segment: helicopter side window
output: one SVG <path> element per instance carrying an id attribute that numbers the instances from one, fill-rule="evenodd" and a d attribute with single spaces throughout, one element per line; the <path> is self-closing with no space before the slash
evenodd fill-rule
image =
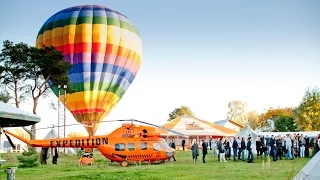
<path id="1" fill-rule="evenodd" d="M 161 150 L 161 148 L 159 144 L 158 143 L 154 143 L 153 146 L 155 151 L 157 151 Z"/>
<path id="2" fill-rule="evenodd" d="M 117 143 L 119 144 L 115 144 L 115 150 L 118 151 L 124 151 L 125 149 L 125 144 L 123 143 Z"/>
<path id="3" fill-rule="evenodd" d="M 128 149 L 129 151 L 134 150 L 135 150 L 135 146 L 134 143 L 128 143 Z"/>
<path id="4" fill-rule="evenodd" d="M 147 150 L 147 143 L 145 142 L 141 142 L 140 145 L 141 150 Z"/>

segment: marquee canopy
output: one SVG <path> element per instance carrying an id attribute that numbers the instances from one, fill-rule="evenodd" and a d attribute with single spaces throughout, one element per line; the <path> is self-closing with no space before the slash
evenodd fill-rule
<path id="1" fill-rule="evenodd" d="M 185 134 L 189 136 L 231 136 L 236 134 L 237 132 L 228 128 L 202 120 L 196 118 L 191 116 L 185 115 L 183 115 L 163 125 L 165 128 Z M 167 131 L 160 128 L 158 130 L 162 136 L 176 136 L 176 134 Z"/>
<path id="2" fill-rule="evenodd" d="M 0 123 L 1 127 L 16 127 L 33 125 L 34 124 L 40 122 L 40 117 L 22 110 L 11 105 L 0 102 Z"/>

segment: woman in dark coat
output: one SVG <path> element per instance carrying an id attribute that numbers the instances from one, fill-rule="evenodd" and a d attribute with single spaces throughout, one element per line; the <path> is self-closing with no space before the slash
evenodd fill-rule
<path id="1" fill-rule="evenodd" d="M 193 161 L 193 163 L 196 163 L 197 157 L 198 155 L 199 157 L 199 150 L 198 145 L 195 138 L 194 140 L 193 138 L 191 146 Z"/>

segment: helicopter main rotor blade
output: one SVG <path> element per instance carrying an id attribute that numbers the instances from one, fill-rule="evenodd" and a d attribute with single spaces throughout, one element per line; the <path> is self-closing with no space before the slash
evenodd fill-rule
<path id="1" fill-rule="evenodd" d="M 121 122 L 126 121 L 137 122 L 153 126 L 159 128 L 163 129 L 169 132 L 179 135 L 180 136 L 187 137 L 189 136 L 182 133 L 166 128 L 162 126 L 157 125 L 150 123 L 134 119 L 120 119 L 116 120 L 112 120 L 102 121 L 98 123 L 113 122 Z M 54 126 L 42 128 L 35 129 L 38 130 L 51 128 L 64 127 L 78 125 L 83 125 L 92 124 L 92 122 L 90 123 L 74 124 L 64 125 L 58 126 Z"/>
<path id="2" fill-rule="evenodd" d="M 160 128 L 172 133 L 179 135 L 180 136 L 187 137 L 189 136 L 182 133 L 166 128 L 162 126 L 157 125 L 142 121 L 134 119 L 130 119 L 128 120 L 118 120 L 121 121 L 132 121 L 141 123 L 157 127 L 158 128 Z"/>

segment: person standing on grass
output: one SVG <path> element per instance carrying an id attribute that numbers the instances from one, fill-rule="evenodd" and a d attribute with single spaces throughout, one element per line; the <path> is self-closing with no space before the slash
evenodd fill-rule
<path id="1" fill-rule="evenodd" d="M 249 137 L 248 140 L 247 144 L 248 156 L 248 163 L 254 163 L 253 159 L 254 160 L 252 149 L 252 146 L 251 137 Z"/>
<path id="2" fill-rule="evenodd" d="M 310 142 L 310 143 L 312 150 L 312 156 L 311 156 L 312 158 L 315 154 L 315 150 L 317 145 L 317 140 L 315 135 L 314 138 L 313 136 Z"/>
<path id="3" fill-rule="evenodd" d="M 224 144 L 225 148 L 224 146 L 225 150 L 225 155 L 227 160 L 230 160 L 231 153 L 231 149 L 230 142 L 228 138 L 225 138 Z"/>
<path id="4" fill-rule="evenodd" d="M 289 157 L 291 161 L 293 159 L 291 151 L 292 147 L 291 149 L 292 145 L 292 142 L 289 134 L 287 134 L 285 138 L 285 144 L 286 154 L 286 158 Z"/>
<path id="5" fill-rule="evenodd" d="M 219 157 L 219 161 L 222 163 L 227 162 L 225 156 L 225 148 L 224 143 L 226 140 L 222 138 L 220 138 L 220 141 L 218 143 Z"/>
<path id="6" fill-rule="evenodd" d="M 246 144 L 244 138 L 245 137 L 242 137 L 241 144 L 241 153 L 242 159 L 241 157 L 242 161 L 245 161 L 244 154 L 245 156 Z"/>
<path id="7" fill-rule="evenodd" d="M 197 160 L 197 158 L 199 155 L 199 149 L 196 139 L 193 139 L 192 141 L 191 148 L 192 152 L 193 162 L 195 164 Z"/>
<path id="8" fill-rule="evenodd" d="M 261 140 L 259 135 L 256 141 L 256 145 L 257 157 L 258 159 L 260 155 L 262 159 L 262 145 Z"/>
<path id="9" fill-rule="evenodd" d="M 185 139 L 182 139 L 182 143 L 181 144 L 184 152 L 185 149 L 185 145 L 186 143 Z"/>
<path id="10" fill-rule="evenodd" d="M 236 137 L 235 136 L 232 144 L 233 152 L 233 158 L 235 162 L 236 160 L 238 148 L 238 145 Z"/>
<path id="11" fill-rule="evenodd" d="M 305 147 L 306 143 L 305 140 L 303 136 L 301 136 L 299 142 L 300 153 L 300 157 L 304 158 L 305 156 L 305 151 L 306 145 Z"/>
<path id="12" fill-rule="evenodd" d="M 236 141 L 237 141 L 238 146 L 237 150 L 238 148 L 238 160 L 240 160 L 241 152 L 241 141 L 239 136 Z"/>
<path id="13" fill-rule="evenodd" d="M 222 138 L 221 137 L 219 141 L 218 137 L 216 143 L 217 141 L 217 151 L 218 157 L 218 161 L 220 161 L 220 151 L 219 146 L 222 145 L 223 147 L 222 140 L 221 142 Z"/>
<path id="14" fill-rule="evenodd" d="M 202 156 L 203 163 L 207 163 L 205 161 L 205 157 L 207 153 L 208 148 L 208 144 L 206 140 L 202 140 L 202 150 L 203 158 Z"/>
<path id="15" fill-rule="evenodd" d="M 309 157 L 309 153 L 310 141 L 309 137 L 306 135 L 305 134 L 305 138 L 304 138 L 306 143 L 305 150 L 305 157 Z"/>
<path id="16" fill-rule="evenodd" d="M 270 138 L 267 134 L 265 141 L 266 139 L 266 148 L 267 146 L 266 156 L 270 156 L 271 147 L 270 146 Z"/>
<path id="17" fill-rule="evenodd" d="M 270 141 L 270 149 L 271 147 L 270 156 L 274 157 L 273 158 L 273 161 L 276 161 L 276 148 L 275 144 L 276 146 L 276 141 L 274 137 L 274 135 L 272 135 Z"/>
<path id="18" fill-rule="evenodd" d="M 218 153 L 215 152 L 217 151 L 216 144 L 216 140 L 214 139 L 212 139 L 211 142 L 212 156 L 214 156 Z"/>
<path id="19" fill-rule="evenodd" d="M 169 144 L 170 147 L 174 149 L 176 149 L 175 143 L 173 139 L 172 139 L 170 143 Z M 175 162 L 176 160 L 174 156 L 173 155 L 172 157 L 174 160 Z M 171 159 L 170 157 L 168 161 L 172 160 Z"/>

